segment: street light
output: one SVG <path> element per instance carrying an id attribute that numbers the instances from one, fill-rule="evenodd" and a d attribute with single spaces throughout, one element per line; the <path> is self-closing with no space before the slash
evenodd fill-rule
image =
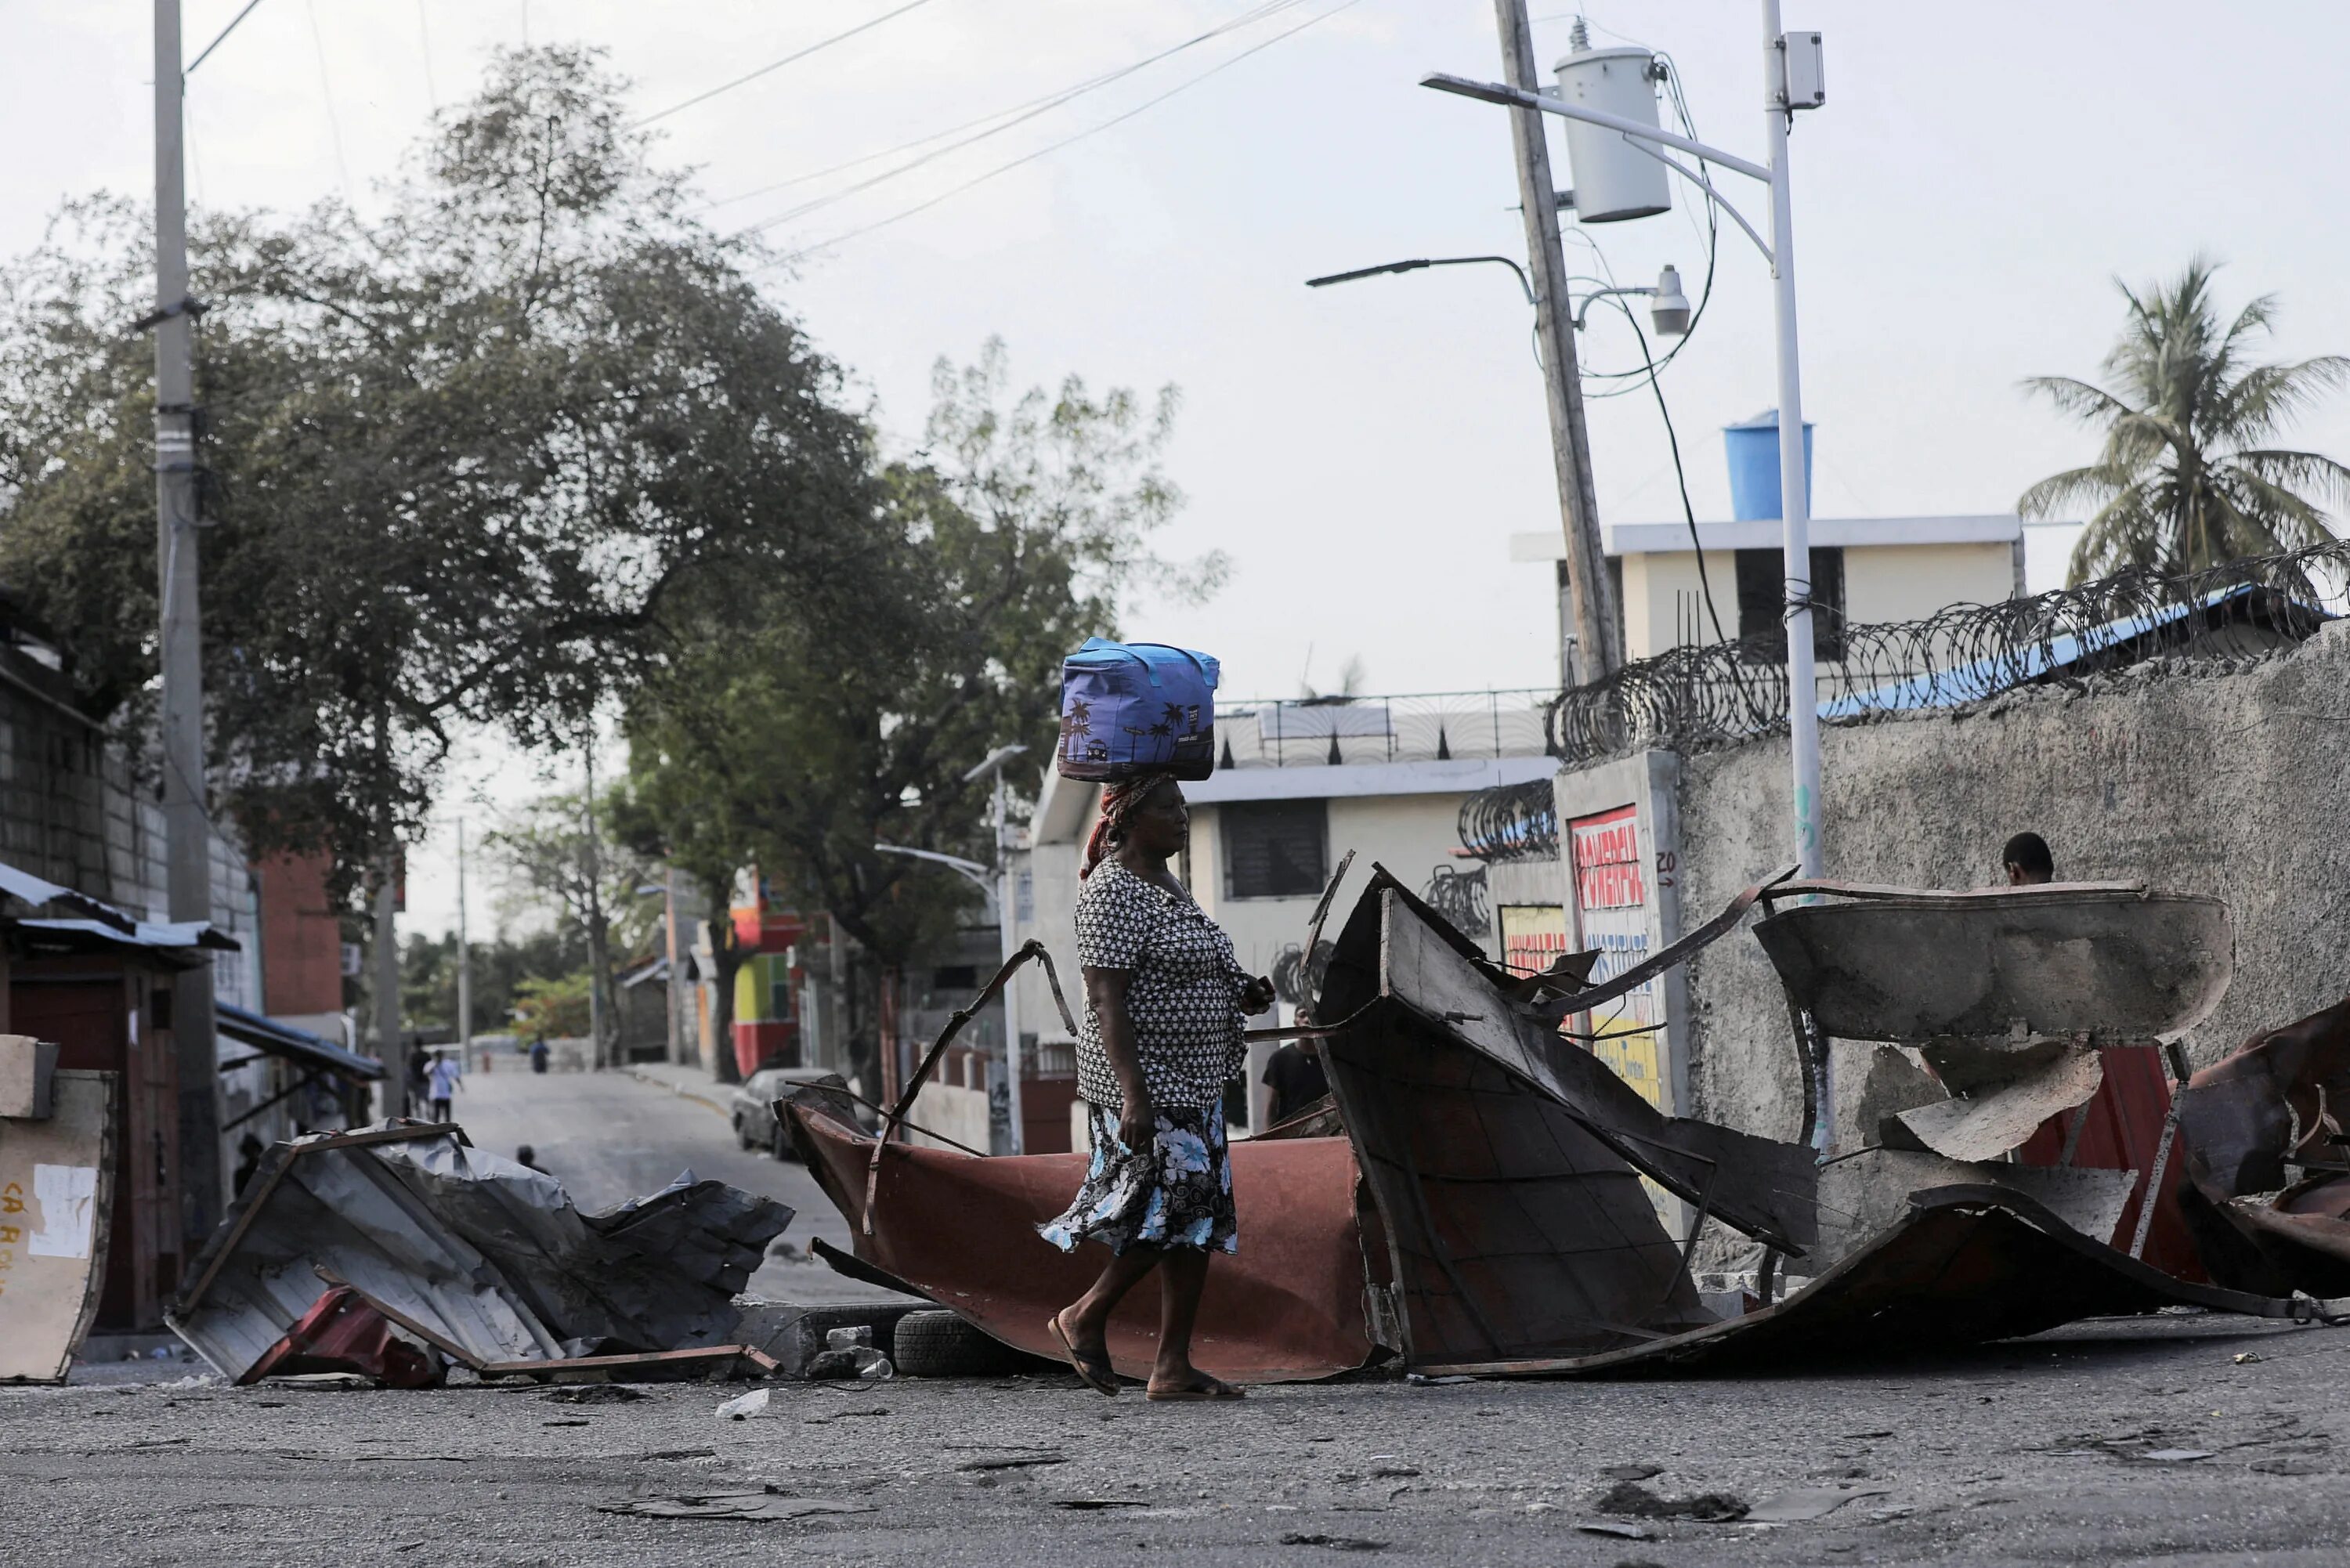
<path id="1" fill-rule="evenodd" d="M 993 835 L 1000 948 L 1004 961 L 1008 964 L 1018 947 L 1014 929 L 1017 902 L 1014 897 L 1006 768 L 1016 758 L 1028 753 L 1025 744 L 1008 743 L 994 748 L 983 760 L 962 775 L 966 784 L 992 775 Z M 1001 993 L 1004 1028 L 1007 1084 L 1008 1151 L 1013 1154 L 1024 1154 L 1022 1080 L 1024 1067 L 1016 979 L 1007 981 Z"/>
<path id="2" fill-rule="evenodd" d="M 1584 330 L 1591 305 L 1604 298 L 1626 296 L 1649 296 L 1653 300 L 1650 312 L 1654 327 L 1660 336 L 1681 336 L 1688 332 L 1692 314 L 1690 303 L 1682 291 L 1677 268 L 1669 264 L 1662 268 L 1657 285 L 1650 286 L 1611 286 L 1596 290 L 1585 296 L 1573 319 L 1575 331 Z"/>
<path id="3" fill-rule="evenodd" d="M 1809 573 L 1808 495 L 1805 484 L 1787 141 L 1793 113 L 1825 102 L 1819 34 L 1782 31 L 1779 0 L 1762 0 L 1767 164 L 1758 164 L 1650 124 L 1570 103 L 1561 97 L 1436 73 L 1425 77 L 1420 85 L 1500 105 L 1537 110 L 1617 132 L 1631 145 L 1685 178 L 1745 232 L 1770 264 L 1773 275 L 1782 486 L 1783 556 L 1787 642 L 1794 829 L 1802 875 L 1818 877 L 1824 869 L 1819 815 L 1820 769 L 1816 686 Z M 1763 183 L 1771 202 L 1769 242 L 1715 191 L 1703 164 L 1715 164 Z M 1700 161 L 1695 171 L 1658 149 L 1678 150 Z"/>

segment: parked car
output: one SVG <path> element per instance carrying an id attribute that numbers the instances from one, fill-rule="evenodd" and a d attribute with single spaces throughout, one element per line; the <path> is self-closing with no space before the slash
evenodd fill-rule
<path id="1" fill-rule="evenodd" d="M 764 1148 L 778 1159 L 790 1160 L 796 1156 L 773 1111 L 773 1104 L 804 1085 L 827 1084 L 845 1086 L 838 1074 L 817 1068 L 776 1067 L 759 1070 L 732 1092 L 730 1116 L 737 1141 L 743 1149 Z"/>

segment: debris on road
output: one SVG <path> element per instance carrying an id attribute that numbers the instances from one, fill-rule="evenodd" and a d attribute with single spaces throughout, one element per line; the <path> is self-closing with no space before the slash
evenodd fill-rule
<path id="1" fill-rule="evenodd" d="M 2188 1225 L 2212 1278 L 2241 1289 L 2282 1294 L 2297 1289 L 2315 1297 L 2350 1296 L 2350 1167 L 2339 1107 L 2350 1100 L 2350 998 L 2287 1025 L 2257 1032 L 2227 1058 L 2191 1075 L 2178 1096 L 2178 1114 L 2189 1181 L 2180 1197 Z"/>
<path id="2" fill-rule="evenodd" d="M 755 1521 L 789 1521 L 821 1515 L 851 1514 L 879 1511 L 873 1504 L 843 1502 L 830 1500 L 790 1497 L 764 1491 L 738 1491 L 731 1492 L 686 1494 L 634 1500 L 626 1503 L 598 1505 L 599 1512 L 661 1519 L 713 1519 Z"/>
<path id="3" fill-rule="evenodd" d="M 713 1412 L 718 1418 L 739 1420 L 764 1416 L 766 1412 L 770 1402 L 770 1391 L 763 1387 L 725 1401 Z"/>
<path id="4" fill-rule="evenodd" d="M 457 1126 L 395 1122 L 355 1132 L 311 1136 L 276 1147 L 207 1247 L 166 1322 L 226 1377 L 245 1382 L 325 1301 L 352 1336 L 373 1318 L 391 1343 L 425 1348 L 489 1376 L 709 1372 L 773 1361 L 730 1340 L 740 1317 L 733 1299 L 793 1211 L 776 1201 L 686 1174 L 664 1189 L 599 1214 L 580 1214 L 552 1177 L 472 1147 Z"/>
<path id="5" fill-rule="evenodd" d="M 1620 1521 L 1594 1520 L 1578 1521 L 1576 1528 L 1580 1532 L 1626 1539 L 1647 1541 L 1654 1538 L 1654 1532 L 1644 1526 Z"/>
<path id="6" fill-rule="evenodd" d="M 1370 1552 L 1384 1550 L 1390 1543 L 1378 1539 L 1339 1536 L 1320 1533 L 1291 1532 L 1280 1536 L 1278 1544 L 1318 1546 L 1342 1551 Z"/>
<path id="7" fill-rule="evenodd" d="M 1803 1522 L 1823 1518 L 1849 1502 L 1863 1498 L 1889 1495 L 1890 1489 L 1880 1487 L 1798 1489 L 1776 1494 L 1753 1504 L 1744 1514 L 1744 1522 L 1756 1523 Z"/>
<path id="8" fill-rule="evenodd" d="M 1619 1481 L 1596 1500 L 1593 1506 L 1604 1512 L 1647 1519 L 1688 1519 L 1702 1522 L 1732 1522 L 1747 1518 L 1750 1509 L 1743 1500 L 1725 1492 L 1709 1492 L 1679 1499 L 1667 1499 L 1635 1481 Z"/>
<path id="9" fill-rule="evenodd" d="M 577 1405 L 618 1404 L 642 1401 L 650 1397 L 639 1390 L 623 1384 L 589 1383 L 557 1386 L 540 1396 L 544 1402 Z"/>

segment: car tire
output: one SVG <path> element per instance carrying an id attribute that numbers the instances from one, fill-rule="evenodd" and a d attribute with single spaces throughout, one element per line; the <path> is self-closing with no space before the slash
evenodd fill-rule
<path id="1" fill-rule="evenodd" d="M 1035 1359 L 994 1340 L 951 1310 L 910 1312 L 899 1320 L 893 1333 L 891 1359 L 899 1375 L 920 1377 L 985 1377 L 1004 1376 L 1033 1368 Z"/>
<path id="2" fill-rule="evenodd" d="M 736 1116 L 733 1120 L 733 1127 L 738 1145 L 743 1151 L 751 1151 L 755 1146 L 754 1141 L 746 1130 L 740 1117 Z"/>
<path id="3" fill-rule="evenodd" d="M 772 1138 L 769 1151 L 776 1161 L 785 1163 L 796 1162 L 796 1150 L 789 1132 L 779 1120 Z"/>

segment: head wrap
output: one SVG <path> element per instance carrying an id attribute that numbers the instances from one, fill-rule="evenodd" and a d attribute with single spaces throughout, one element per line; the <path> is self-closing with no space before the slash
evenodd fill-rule
<path id="1" fill-rule="evenodd" d="M 1127 822 L 1171 775 L 1164 774 L 1147 774 L 1105 784 L 1100 803 L 1100 815 L 1087 842 L 1080 870 L 1080 879 L 1088 877 L 1118 839 L 1122 838 Z"/>

